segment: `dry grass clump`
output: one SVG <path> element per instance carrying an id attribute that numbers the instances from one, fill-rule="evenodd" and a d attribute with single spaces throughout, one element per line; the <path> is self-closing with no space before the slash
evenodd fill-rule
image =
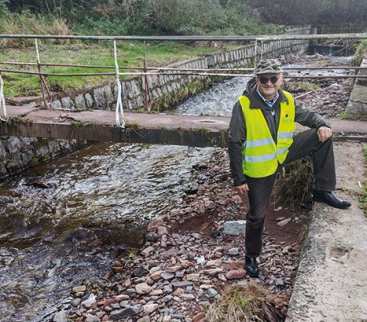
<path id="1" fill-rule="evenodd" d="M 2 19 L 0 29 L 0 33 L 7 34 L 43 34 L 64 35 L 71 34 L 71 31 L 65 20 L 61 18 L 36 16 L 26 12 L 16 14 L 11 14 L 5 15 Z M 4 39 L 0 41 L 0 47 L 21 48 L 34 45 L 34 40 L 16 39 Z"/>
<path id="2" fill-rule="evenodd" d="M 279 177 L 276 183 L 274 191 L 275 199 L 275 203 L 284 207 L 288 207 L 292 209 L 298 208 L 303 205 L 307 208 L 311 201 L 313 179 L 312 162 L 308 159 L 301 159 L 284 166 L 284 172 Z"/>
<path id="3" fill-rule="evenodd" d="M 212 304 L 208 309 L 205 321 L 210 322 L 248 322 L 259 321 L 273 322 L 284 321 L 285 316 L 277 307 L 272 297 L 263 287 L 253 282 L 252 282 L 245 286 L 241 286 L 237 285 L 228 287 L 224 292 L 222 296 L 218 302 Z"/>

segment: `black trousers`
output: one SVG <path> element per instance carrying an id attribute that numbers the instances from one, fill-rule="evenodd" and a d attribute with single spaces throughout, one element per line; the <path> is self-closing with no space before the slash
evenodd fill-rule
<path id="1" fill-rule="evenodd" d="M 315 178 L 314 189 L 319 190 L 331 191 L 335 190 L 336 181 L 334 155 L 333 148 L 333 143 L 331 139 L 321 143 L 318 138 L 317 132 L 314 128 L 296 135 L 292 144 L 284 164 L 286 164 L 306 156 L 312 156 L 314 177 Z M 248 196 L 250 209 L 247 215 L 245 243 L 247 256 L 259 256 L 262 248 L 262 235 L 264 226 L 265 214 L 267 208 L 269 204 L 272 190 L 276 175 L 276 173 L 272 175 L 264 178 L 247 178 L 249 189 Z"/>

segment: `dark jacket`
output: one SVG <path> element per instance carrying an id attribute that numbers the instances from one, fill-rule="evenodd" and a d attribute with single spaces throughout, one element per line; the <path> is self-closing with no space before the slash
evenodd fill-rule
<path id="1" fill-rule="evenodd" d="M 242 171 L 242 160 L 243 156 L 241 151 L 243 143 L 246 139 L 246 128 L 241 106 L 239 100 L 234 105 L 230 122 L 229 133 L 228 148 L 229 152 L 231 172 L 235 187 L 236 186 L 246 183 L 246 178 Z M 287 100 L 281 89 L 279 92 L 279 97 L 274 106 L 275 115 L 273 116 L 270 109 L 256 91 L 256 83 L 254 78 L 248 84 L 246 89 L 242 95 L 247 96 L 250 101 L 250 108 L 259 108 L 261 109 L 268 124 L 271 133 L 276 143 L 277 131 L 279 125 L 280 111 L 280 102 Z M 322 126 L 329 126 L 323 118 L 319 114 L 307 110 L 296 102 L 295 121 L 301 125 L 316 129 Z"/>

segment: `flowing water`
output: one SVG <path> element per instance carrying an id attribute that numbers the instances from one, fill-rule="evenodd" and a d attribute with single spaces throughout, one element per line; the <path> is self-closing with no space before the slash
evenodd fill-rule
<path id="1" fill-rule="evenodd" d="M 112 260 L 119 251 L 126 237 L 120 233 L 128 226 L 136 226 L 137 230 L 132 230 L 132 235 L 139 231 L 139 226 L 142 222 L 167 211 L 174 205 L 178 203 L 185 192 L 193 184 L 192 170 L 195 165 L 209 158 L 213 152 L 213 148 L 200 149 L 175 146 L 161 146 L 114 144 L 98 144 L 46 165 L 37 167 L 17 178 L 13 178 L 0 186 L 0 322 L 21 321 L 48 321 L 59 308 L 67 309 L 70 305 L 70 288 L 86 280 L 100 280 L 110 269 Z M 246 86 L 247 78 L 234 78 L 215 85 L 207 91 L 189 99 L 175 110 L 175 114 L 230 116 L 233 104 Z"/>

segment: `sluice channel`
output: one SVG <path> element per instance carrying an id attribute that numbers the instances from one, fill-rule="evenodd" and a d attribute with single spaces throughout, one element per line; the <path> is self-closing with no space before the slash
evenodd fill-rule
<path id="1" fill-rule="evenodd" d="M 127 242 L 137 245 L 142 241 L 141 223 L 165 212 L 180 203 L 186 192 L 194 189 L 198 178 L 193 178 L 192 168 L 208 159 L 216 150 L 212 148 L 201 149 L 172 146 L 156 146 L 113 144 L 95 145 L 46 165 L 37 167 L 0 185 L 0 321 L 49 321 L 58 309 L 71 307 L 70 289 L 85 280 L 104 280 L 116 255 L 123 251 Z M 234 78 L 217 84 L 207 91 L 189 99 L 178 107 L 175 112 L 180 114 L 230 116 L 233 104 L 245 87 L 248 78 Z M 305 62 L 299 61 L 294 66 L 305 66 Z M 338 58 L 338 62 L 346 61 L 350 58 Z M 329 64 L 336 63 L 330 59 Z"/>

